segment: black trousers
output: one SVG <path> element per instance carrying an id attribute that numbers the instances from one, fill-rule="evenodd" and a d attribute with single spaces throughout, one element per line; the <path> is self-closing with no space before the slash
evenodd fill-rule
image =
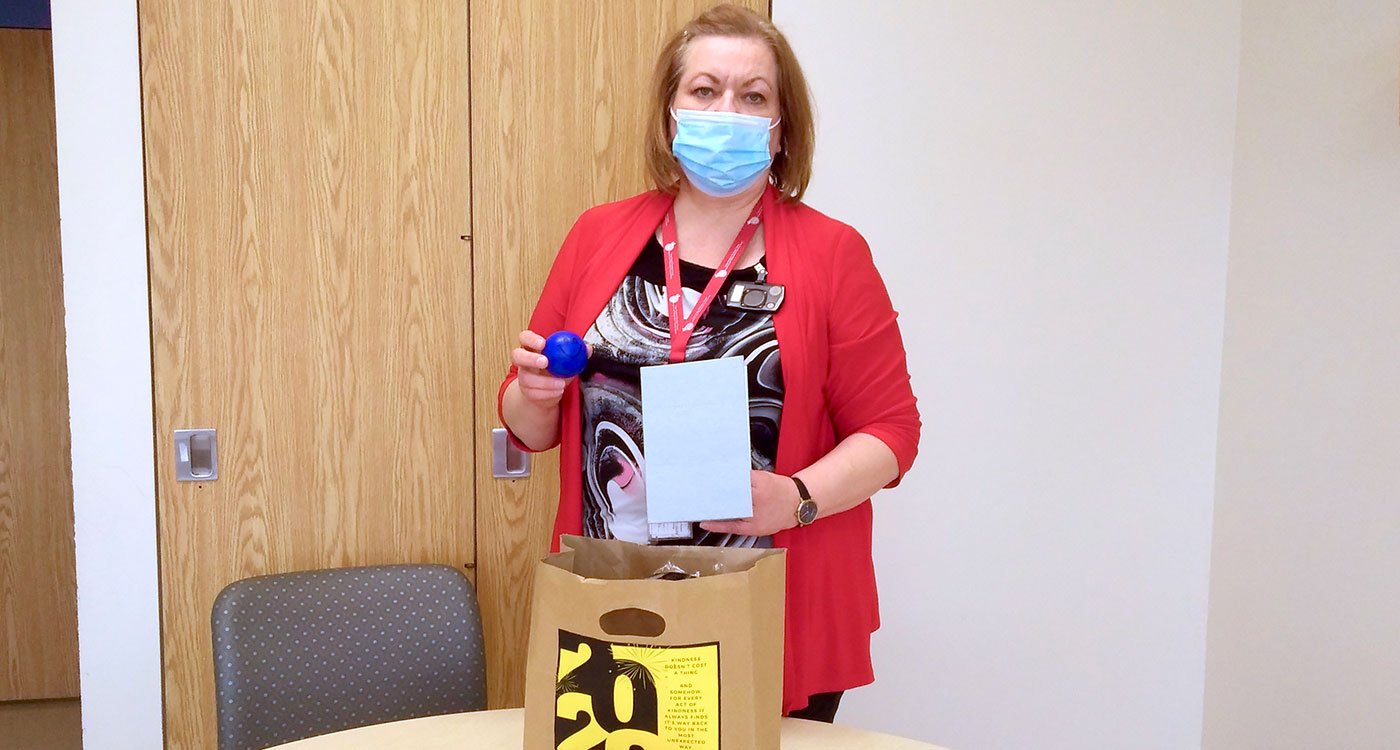
<path id="1" fill-rule="evenodd" d="M 843 692 L 821 693 L 810 696 L 807 708 L 794 711 L 789 714 L 790 717 L 817 721 L 827 723 L 833 723 L 841 699 L 843 695 Z"/>

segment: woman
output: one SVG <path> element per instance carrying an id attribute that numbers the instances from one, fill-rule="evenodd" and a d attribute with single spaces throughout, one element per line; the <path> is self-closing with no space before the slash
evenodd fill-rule
<path id="1" fill-rule="evenodd" d="M 521 447 L 538 451 L 561 445 L 561 497 L 554 531 L 630 540 L 782 547 L 788 550 L 784 712 L 831 722 L 843 691 L 873 681 L 868 638 L 879 625 L 871 548 L 871 494 L 897 483 L 916 456 L 920 425 L 896 317 L 865 241 L 852 229 L 801 204 L 810 175 L 815 133 L 806 82 L 786 39 L 763 16 L 727 4 L 701 14 L 673 37 L 662 51 L 654 76 L 646 160 L 655 191 L 592 209 L 579 218 L 557 256 L 527 331 L 522 332 L 499 399 L 502 420 Z M 753 517 L 678 529 L 647 526 L 638 369 L 644 365 L 741 355 L 749 363 Z M 557 330 L 581 331 L 592 349 L 587 368 L 578 378 L 556 378 L 547 371 L 542 337 Z M 781 287 L 777 312 L 767 309 Z"/>

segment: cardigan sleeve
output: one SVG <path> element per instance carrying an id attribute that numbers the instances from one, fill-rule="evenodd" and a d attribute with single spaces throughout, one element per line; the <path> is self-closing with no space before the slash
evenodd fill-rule
<path id="1" fill-rule="evenodd" d="M 921 423 L 909 376 L 905 348 L 888 291 L 876 268 L 867 241 L 848 226 L 839 244 L 833 275 L 828 322 L 829 360 L 825 392 L 838 442 L 855 433 L 866 433 L 883 441 L 896 456 L 899 474 L 888 486 L 896 486 L 911 466 L 917 453 Z"/>
<path id="2" fill-rule="evenodd" d="M 578 254 L 586 231 L 583 227 L 587 213 L 576 221 L 556 256 L 529 322 L 528 329 L 543 336 L 547 336 L 563 328 L 572 293 Z M 559 443 L 558 436 L 553 444 L 540 449 L 531 448 L 518 438 L 506 423 L 503 412 L 503 400 L 506 389 L 518 376 L 518 367 L 512 363 L 498 390 L 497 404 L 500 423 L 507 431 L 509 439 L 516 447 L 529 452 L 542 452 L 556 447 Z"/>

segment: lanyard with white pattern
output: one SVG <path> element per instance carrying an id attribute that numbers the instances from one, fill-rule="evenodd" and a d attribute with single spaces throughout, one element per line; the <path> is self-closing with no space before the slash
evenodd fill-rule
<path id="1" fill-rule="evenodd" d="M 677 246 L 674 205 L 668 209 L 661 226 L 666 291 L 671 339 L 670 363 L 684 362 L 687 345 L 696 327 L 761 224 L 762 204 L 761 199 L 755 205 L 728 252 L 695 303 L 689 316 L 684 315 L 683 295 Z"/>

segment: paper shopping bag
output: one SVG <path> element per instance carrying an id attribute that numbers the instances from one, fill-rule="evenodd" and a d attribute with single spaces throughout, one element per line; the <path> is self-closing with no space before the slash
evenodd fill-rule
<path id="1" fill-rule="evenodd" d="M 527 664 L 525 750 L 778 750 L 782 689 L 785 560 L 783 551 L 677 546 L 647 546 L 618 541 L 565 536 L 560 551 L 537 566 Z"/>

